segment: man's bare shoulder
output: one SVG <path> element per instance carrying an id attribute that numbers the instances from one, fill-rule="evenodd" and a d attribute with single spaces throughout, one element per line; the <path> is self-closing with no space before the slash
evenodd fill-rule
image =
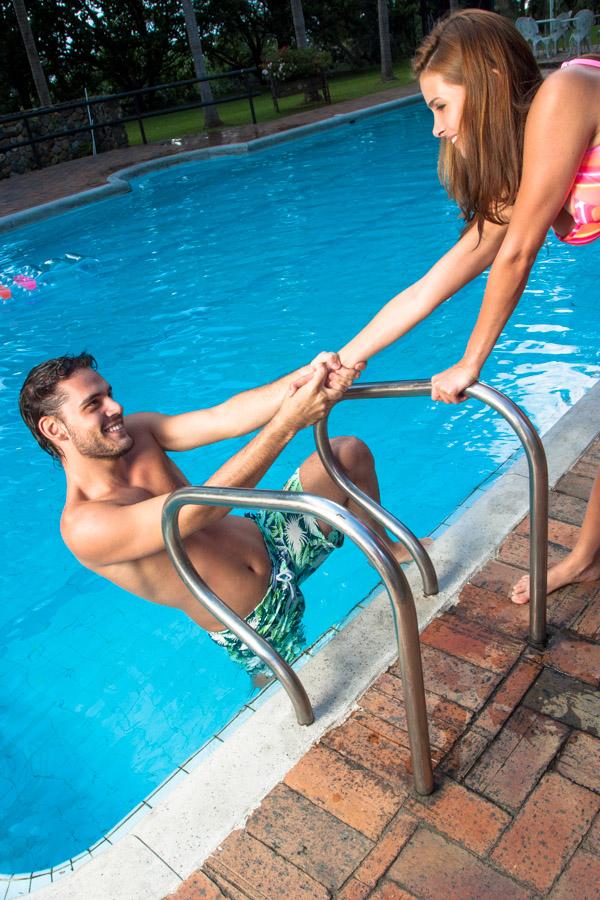
<path id="1" fill-rule="evenodd" d="M 155 433 L 158 419 L 160 418 L 160 414 L 153 412 L 138 412 L 124 415 L 124 424 L 128 431 L 137 438 L 144 436 L 155 440 Z"/>
<path id="2" fill-rule="evenodd" d="M 60 530 L 63 541 L 76 556 L 86 555 L 82 552 L 91 538 L 110 526 L 112 515 L 119 504 L 113 499 L 100 500 L 88 498 L 82 495 L 67 498 L 60 520 Z"/>

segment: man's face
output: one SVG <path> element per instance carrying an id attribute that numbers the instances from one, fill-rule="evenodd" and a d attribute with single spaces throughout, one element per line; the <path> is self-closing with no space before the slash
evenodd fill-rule
<path id="1" fill-rule="evenodd" d="M 126 431 L 123 421 L 123 407 L 112 398 L 112 389 L 104 379 L 93 369 L 78 369 L 67 379 L 61 383 L 60 388 L 65 397 L 57 416 L 64 427 L 73 445 L 83 456 L 100 459 L 117 458 L 128 452 L 134 444 L 134 438 Z"/>

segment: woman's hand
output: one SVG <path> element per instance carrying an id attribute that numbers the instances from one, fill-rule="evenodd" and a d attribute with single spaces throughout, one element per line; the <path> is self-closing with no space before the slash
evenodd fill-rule
<path id="1" fill-rule="evenodd" d="M 365 362 L 358 363 L 353 367 L 347 367 L 342 364 L 338 354 L 334 352 L 327 351 L 319 353 L 309 365 L 299 372 L 295 379 L 290 385 L 288 391 L 290 396 L 311 379 L 314 372 L 320 365 L 325 365 L 328 372 L 326 386 L 331 389 L 345 391 L 367 366 Z"/>
<path id="2" fill-rule="evenodd" d="M 467 399 L 464 390 L 475 382 L 479 376 L 478 372 L 461 362 L 432 377 L 432 389 L 431 396 L 433 400 L 457 404 Z"/>

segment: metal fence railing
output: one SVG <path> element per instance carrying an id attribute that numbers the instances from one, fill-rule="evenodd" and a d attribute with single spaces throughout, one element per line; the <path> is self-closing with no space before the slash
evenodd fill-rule
<path id="1" fill-rule="evenodd" d="M 138 123 L 143 143 L 148 142 L 144 126 L 145 119 L 172 113 L 221 105 L 246 99 L 249 105 L 250 115 L 254 125 L 257 121 L 253 99 L 262 93 L 257 87 L 255 68 L 246 68 L 229 72 L 212 75 L 205 78 L 196 78 L 150 86 L 130 91 L 84 99 L 0 116 L 0 130 L 14 123 L 23 121 L 28 136 L 26 140 L 14 140 L 0 136 L 0 153 L 6 153 L 16 149 L 31 146 L 36 164 L 40 163 L 36 148 L 41 143 L 67 137 L 89 131 L 91 138 L 100 129 L 134 122 Z M 162 105 L 156 108 L 144 108 L 143 98 L 177 89 L 185 89 L 204 82 L 218 82 L 224 79 L 232 80 L 240 85 L 238 89 L 210 101 L 199 99 L 173 105 Z M 58 113 L 79 109 L 86 110 L 88 120 L 84 125 L 69 128 L 59 129 L 36 136 L 32 131 L 32 120 Z M 99 106 L 114 103 L 122 104 L 130 101 L 134 111 L 130 113 L 94 120 L 93 110 Z"/>

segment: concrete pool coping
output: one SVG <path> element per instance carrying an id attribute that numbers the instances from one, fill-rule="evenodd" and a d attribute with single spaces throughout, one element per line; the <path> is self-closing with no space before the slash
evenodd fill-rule
<path id="1" fill-rule="evenodd" d="M 231 830 L 242 823 L 269 790 L 325 731 L 347 718 L 358 696 L 384 671 L 396 655 L 391 612 L 384 590 L 366 605 L 358 604 L 343 630 L 333 629 L 301 658 L 302 679 L 315 708 L 317 722 L 308 729 L 297 726 L 286 694 L 271 688 L 241 711 L 217 736 L 180 767 L 97 843 L 76 857 L 50 869 L 22 875 L 0 876 L 0 900 L 5 900 L 34 891 L 41 897 L 161 897 L 199 866 Z M 415 596 L 421 630 L 436 615 L 456 601 L 461 586 L 498 545 L 527 509 L 528 477 L 526 460 L 509 459 L 496 473 L 487 489 L 481 486 L 442 524 L 432 557 L 442 577 L 438 596 L 423 598 L 414 565 L 407 572 Z M 178 153 L 126 167 L 110 175 L 108 184 L 0 218 L 0 231 L 8 231 L 132 189 L 129 179 L 181 163 L 251 152 L 421 100 L 418 93 L 364 109 L 334 115 L 324 120 L 246 142 Z M 548 454 L 551 484 L 555 482 L 597 433 L 592 424 L 600 406 L 600 385 L 596 385 L 545 436 L 544 443 Z"/>
<path id="2" fill-rule="evenodd" d="M 133 816 L 119 825 L 123 836 L 115 845 L 105 838 L 74 861 L 44 872 L 0 882 L 0 899 L 7 900 L 35 891 L 40 900 L 118 897 L 122 900 L 147 900 L 164 897 L 200 866 L 233 829 L 242 825 L 263 798 L 329 728 L 346 720 L 359 697 L 392 662 L 397 654 L 390 603 L 383 589 L 366 606 L 360 607 L 349 623 L 301 667 L 301 678 L 315 708 L 316 722 L 308 728 L 297 725 L 289 700 L 282 690 L 272 688 L 241 717 L 224 741 L 190 771 L 179 770 L 164 787 L 160 802 L 144 815 Z M 415 597 L 421 630 L 438 614 L 456 602 L 462 584 L 494 553 L 507 534 L 528 510 L 529 479 L 526 459 L 512 456 L 500 469 L 487 490 L 478 487 L 448 519 L 454 520 L 436 539 L 432 556 L 440 577 L 440 593 L 434 597 L 423 597 L 415 565 L 408 566 L 407 573 Z M 596 435 L 600 404 L 600 383 L 595 384 L 544 436 L 551 485 L 555 484 Z"/>

